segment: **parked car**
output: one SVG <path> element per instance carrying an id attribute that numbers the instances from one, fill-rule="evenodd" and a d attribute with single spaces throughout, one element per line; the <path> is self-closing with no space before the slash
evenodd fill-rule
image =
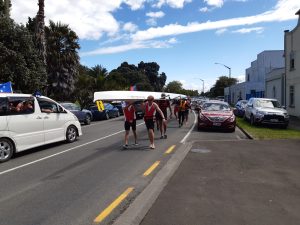
<path id="1" fill-rule="evenodd" d="M 72 113 L 53 100 L 49 98 L 42 96 L 37 97 L 32 95 L 26 94 L 0 93 L 0 163 L 7 161 L 16 153 L 32 148 L 51 143 L 65 140 L 68 142 L 74 142 L 82 133 L 81 126 L 76 116 Z"/>
<path id="2" fill-rule="evenodd" d="M 279 126 L 286 129 L 289 123 L 289 116 L 287 112 L 284 108 L 280 106 L 280 104 L 276 99 L 258 98 L 250 98 L 245 108 L 245 112 L 244 117 L 245 119 L 250 121 L 251 125 L 260 124 L 278 125 Z"/>
<path id="3" fill-rule="evenodd" d="M 116 107 L 118 108 L 120 115 L 123 115 L 124 114 L 123 109 L 122 102 L 120 101 L 114 101 L 116 102 L 112 102 L 111 104 Z"/>
<path id="4" fill-rule="evenodd" d="M 79 122 L 83 123 L 87 125 L 89 125 L 91 123 L 93 116 L 92 117 L 92 112 L 89 110 L 83 109 L 82 111 L 81 108 L 79 106 L 73 103 L 67 102 L 64 102 L 60 103 L 63 107 L 71 112 L 78 118 Z"/>
<path id="5" fill-rule="evenodd" d="M 228 130 L 232 132 L 236 131 L 235 130 L 236 124 L 236 118 L 228 103 L 221 101 L 215 100 L 211 100 L 206 102 L 202 105 L 201 110 L 198 115 L 198 130 L 209 128 L 221 129 Z"/>
<path id="6" fill-rule="evenodd" d="M 95 120 L 100 120 L 104 119 L 107 120 L 114 117 L 119 117 L 120 115 L 118 108 L 109 103 L 104 103 L 104 109 L 103 111 L 99 111 L 97 106 L 90 106 L 89 110 L 92 112 L 93 118 Z"/>
<path id="7" fill-rule="evenodd" d="M 234 114 L 239 117 L 244 117 L 245 109 L 246 106 L 248 102 L 248 100 L 240 100 L 236 103 L 235 107 L 234 112 Z"/>

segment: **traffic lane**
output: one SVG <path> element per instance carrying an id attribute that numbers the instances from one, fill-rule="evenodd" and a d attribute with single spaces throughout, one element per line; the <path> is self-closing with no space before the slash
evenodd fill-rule
<path id="1" fill-rule="evenodd" d="M 235 140 L 245 140 L 249 138 L 237 127 L 236 126 L 235 132 L 229 132 L 225 130 L 211 129 L 204 130 L 198 131 L 197 128 L 197 124 L 189 137 L 187 141 L 198 141 L 203 140 L 203 141 L 207 140 L 212 141 L 222 141 L 226 140 L 230 141 Z"/>
<path id="2" fill-rule="evenodd" d="M 68 152 L 27 167 L 5 174 L 1 176 L 1 184 L 0 213 L 2 218 L 10 218 L 5 221 L 6 224 L 19 224 L 22 220 L 22 224 L 55 224 L 54 221 L 58 224 L 62 219 L 66 224 L 85 224 L 90 221 L 103 209 L 120 193 L 129 186 L 134 184 L 136 190 L 130 197 L 132 198 L 142 190 L 145 185 L 149 182 L 157 170 L 150 176 L 142 179 L 142 175 L 148 167 L 158 160 L 162 161 L 161 162 L 160 168 L 169 157 L 163 155 L 165 150 L 170 147 L 170 143 L 178 143 L 178 139 L 184 136 L 186 129 L 180 129 L 170 128 L 168 132 L 169 135 L 167 140 L 156 139 L 157 150 L 146 150 L 142 148 L 138 148 L 134 150 L 121 151 L 119 147 L 123 144 L 124 133 L 120 133 L 105 140 L 89 144 L 86 149 L 77 149 L 72 152 Z M 140 139 L 139 139 L 141 147 L 149 145 L 146 129 L 144 126 L 138 128 Z M 113 216 L 117 216 L 120 210 L 115 211 Z M 14 209 L 13 213 L 10 209 Z"/>
<path id="3" fill-rule="evenodd" d="M 16 154 L 14 158 L 7 162 L 0 164 L 0 175 L 2 170 L 3 171 L 37 160 L 41 160 L 39 159 L 50 156 L 54 154 L 59 154 L 59 153 L 68 149 L 75 148 L 79 146 L 87 143 L 107 136 L 119 132 L 123 132 L 124 117 L 114 118 L 114 119 L 98 121 L 93 122 L 89 125 L 82 126 L 83 135 L 79 137 L 77 141 L 73 143 L 66 143 L 65 141 L 54 143 L 23 151 Z M 144 123 L 141 120 L 140 123 Z"/>
<path id="4" fill-rule="evenodd" d="M 207 141 L 194 142 L 191 150 L 142 222 L 141 225 L 147 225 L 162 224 L 166 225 L 183 224 L 222 224 L 226 225 L 243 224 L 265 224 L 280 225 L 285 224 L 298 225 L 300 220 L 300 188 L 300 163 L 299 140 L 277 140 L 267 141 L 246 140 L 238 141 L 231 141 L 205 142 Z"/>

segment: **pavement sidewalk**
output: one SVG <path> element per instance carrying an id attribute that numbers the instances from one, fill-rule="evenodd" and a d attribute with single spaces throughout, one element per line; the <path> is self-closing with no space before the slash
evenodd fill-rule
<path id="1" fill-rule="evenodd" d="M 299 148 L 300 140 L 278 140 L 268 141 L 247 140 L 243 141 L 217 141 L 213 142 L 205 141 L 193 143 L 189 152 L 156 200 L 140 224 L 145 225 L 263 225 L 269 224 L 276 225 L 288 224 L 293 225 L 298 225 L 300 220 L 300 163 L 300 153 Z"/>

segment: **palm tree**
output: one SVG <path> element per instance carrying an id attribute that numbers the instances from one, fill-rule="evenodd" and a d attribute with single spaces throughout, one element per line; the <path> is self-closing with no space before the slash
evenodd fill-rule
<path id="1" fill-rule="evenodd" d="M 45 28 L 47 44 L 47 61 L 48 83 L 48 95 L 58 100 L 71 100 L 73 95 L 74 89 L 74 85 L 76 81 L 78 73 L 79 65 L 79 56 L 77 51 L 80 47 L 78 43 L 78 37 L 75 32 L 70 29 L 67 25 L 50 21 L 49 26 Z"/>
<path id="2" fill-rule="evenodd" d="M 38 0 L 38 4 L 39 8 L 38 12 L 36 16 L 36 24 L 35 31 L 36 45 L 40 56 L 45 65 L 46 65 L 46 52 L 45 33 L 45 26 L 44 17 L 45 19 L 44 12 L 44 0 Z"/>

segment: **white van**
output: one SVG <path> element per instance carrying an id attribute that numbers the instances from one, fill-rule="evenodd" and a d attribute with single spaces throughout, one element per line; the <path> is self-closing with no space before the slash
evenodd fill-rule
<path id="1" fill-rule="evenodd" d="M 35 96 L 26 94 L 0 93 L 0 163 L 9 160 L 14 153 L 22 151 L 39 146 L 51 143 L 65 140 L 70 143 L 75 141 L 82 133 L 81 126 L 76 116 L 51 99 L 43 96 Z"/>

